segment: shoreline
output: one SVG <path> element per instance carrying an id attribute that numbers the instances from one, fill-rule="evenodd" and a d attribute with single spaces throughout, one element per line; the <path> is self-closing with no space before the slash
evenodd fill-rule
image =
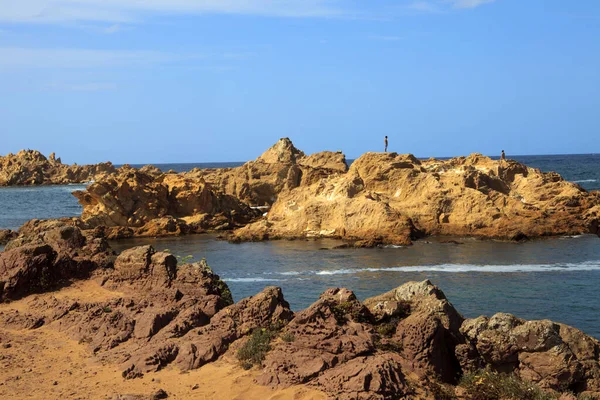
<path id="1" fill-rule="evenodd" d="M 228 273 L 220 266 L 215 268 L 219 275 L 203 260 L 189 265 L 169 252 L 159 251 L 148 245 L 130 248 L 117 255 L 103 238 L 67 225 L 39 225 L 37 233 L 12 241 L 9 250 L 0 253 L 0 333 L 9 330 L 27 334 L 55 330 L 82 344 L 113 371 L 107 382 L 121 374 L 119 381 L 145 382 L 163 371 L 194 372 L 214 363 L 234 359 L 245 369 L 258 370 L 252 381 L 260 386 L 278 390 L 301 384 L 341 399 L 385 399 L 391 396 L 433 400 L 440 387 L 458 397 L 470 376 L 480 374 L 486 367 L 493 371 L 511 371 L 525 390 L 544 390 L 555 399 L 567 388 L 582 394 L 600 395 L 600 341 L 573 327 L 548 320 L 525 320 L 507 313 L 497 313 L 490 317 L 464 318 L 440 289 L 428 280 L 391 281 L 401 285 L 360 301 L 355 293 L 338 285 L 311 297 L 312 304 L 296 312 L 291 309 L 280 286 L 263 286 L 235 303 L 230 286 L 221 277 Z M 33 360 L 45 348 L 55 344 L 46 338 L 30 347 L 17 335 L 0 341 L 20 354 Z M 234 257 L 249 258 L 246 253 L 235 254 L 225 248 L 226 261 L 232 272 L 240 268 Z M 25 374 L 39 369 L 52 356 L 43 354 Z M 10 369 L 5 384 L 26 382 L 14 376 L 16 370 Z M 502 291 L 506 301 L 513 300 L 506 286 Z M 223 372 L 229 378 L 241 369 Z M 397 253 L 411 250 L 404 249 L 377 253 Z M 561 300 L 573 304 L 565 292 Z M 273 243 L 262 246 L 268 252 Z M 322 261 L 323 267 L 337 267 Z M 204 248 L 201 257 L 210 256 Z M 329 287 L 337 281 L 328 278 Z"/>

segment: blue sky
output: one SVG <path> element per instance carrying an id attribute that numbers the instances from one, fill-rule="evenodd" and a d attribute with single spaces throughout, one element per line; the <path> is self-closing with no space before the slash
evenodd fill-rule
<path id="1" fill-rule="evenodd" d="M 0 0 L 0 155 L 28 148 L 57 153 L 66 162 L 88 163 L 109 160 L 116 163 L 242 161 L 255 158 L 281 137 L 289 137 L 303 151 L 341 150 L 352 159 L 367 151 L 382 151 L 384 135 L 389 135 L 390 150 L 424 157 L 465 155 L 474 152 L 497 155 L 502 148 L 509 154 L 600 153 L 600 3 L 596 0 L 369 0 Z"/>

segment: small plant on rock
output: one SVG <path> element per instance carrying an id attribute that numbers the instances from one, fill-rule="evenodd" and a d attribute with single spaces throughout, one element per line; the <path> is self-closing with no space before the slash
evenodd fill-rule
<path id="1" fill-rule="evenodd" d="M 194 256 L 192 255 L 189 255 L 185 256 L 176 256 L 176 257 L 178 261 L 178 265 L 185 265 L 190 263 L 194 258 Z"/>
<path id="2" fill-rule="evenodd" d="M 348 302 L 342 302 L 331 307 L 331 311 L 339 324 L 343 324 L 347 319 L 348 315 L 354 322 L 368 322 L 368 318 L 361 312 L 363 311 L 359 303 L 347 301 Z"/>
<path id="3" fill-rule="evenodd" d="M 433 395 L 436 400 L 458 400 L 456 395 L 453 386 L 434 381 L 430 383 L 429 388 Z"/>
<path id="4" fill-rule="evenodd" d="M 280 335 L 280 336 L 283 341 L 287 343 L 290 343 L 295 341 L 295 335 L 294 337 L 293 333 L 287 332 Z"/>
<path id="5" fill-rule="evenodd" d="M 379 324 L 376 329 L 379 335 L 383 337 L 392 337 L 396 331 L 397 326 L 398 324 L 398 320 L 394 319 L 390 321 Z"/>
<path id="6" fill-rule="evenodd" d="M 466 399 L 471 400 L 502 400 L 506 399 L 533 400 L 555 400 L 557 397 L 545 392 L 540 388 L 532 383 L 522 380 L 514 374 L 504 374 L 488 370 L 484 370 L 473 373 L 464 375 L 459 384 L 465 391 Z"/>
<path id="7" fill-rule="evenodd" d="M 256 328 L 250 337 L 238 351 L 237 358 L 241 361 L 243 369 L 249 369 L 254 365 L 260 365 L 265 358 L 267 353 L 271 348 L 270 343 L 273 338 L 277 335 L 277 332 L 269 328 Z"/>

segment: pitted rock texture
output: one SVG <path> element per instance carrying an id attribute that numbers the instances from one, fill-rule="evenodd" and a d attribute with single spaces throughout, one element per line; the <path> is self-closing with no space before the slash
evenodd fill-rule
<path id="1" fill-rule="evenodd" d="M 105 235 L 110 238 L 118 238 L 136 236 L 160 236 L 202 232 L 209 229 L 217 230 L 228 229 L 247 223 L 259 214 L 232 196 L 217 192 L 201 179 L 192 179 L 176 174 L 163 174 L 157 175 L 130 168 L 121 168 L 118 173 L 105 177 L 89 186 L 85 191 L 78 191 L 74 193 L 84 208 L 81 219 L 87 228 L 105 229 Z"/>
<path id="2" fill-rule="evenodd" d="M 344 155 L 340 152 L 325 151 L 307 156 L 301 151 L 296 148 L 288 138 L 282 138 L 274 145 L 254 161 L 250 161 L 237 168 L 197 170 L 193 170 L 186 174 L 186 177 L 203 178 L 214 187 L 243 201 L 252 206 L 269 206 L 276 200 L 281 192 L 301 186 L 307 186 L 324 179 L 344 174 L 348 169 Z"/>
<path id="3" fill-rule="evenodd" d="M 14 239 L 18 236 L 18 233 L 9 229 L 0 229 L 0 245 L 5 245 L 10 241 Z"/>
<path id="4" fill-rule="evenodd" d="M 600 342 L 569 326 L 547 320 L 533 321 L 526 321 L 507 314 L 499 313 L 490 318 L 484 317 L 466 320 L 461 329 L 470 346 L 474 347 L 471 358 L 478 359 L 478 364 L 487 365 L 497 370 L 517 373 L 521 378 L 538 384 L 542 387 L 557 390 L 569 389 L 578 393 L 583 391 L 600 392 L 600 367 L 599 362 Z M 469 369 L 470 365 L 464 365 L 465 369 Z"/>
<path id="5" fill-rule="evenodd" d="M 456 235 L 515 240 L 546 236 L 588 233 L 598 233 L 600 198 L 596 192 L 587 192 L 578 185 L 564 181 L 557 173 L 545 173 L 513 161 L 495 161 L 479 154 L 444 161 L 433 159 L 421 161 L 412 156 L 393 153 L 366 153 L 354 162 L 347 173 L 316 181 L 312 184 L 281 192 L 265 218 L 238 230 L 235 235 L 237 240 L 260 240 L 270 238 L 332 237 L 356 242 L 359 246 L 383 244 L 404 245 L 423 235 Z"/>
<path id="6" fill-rule="evenodd" d="M 38 151 L 34 150 L 23 150 L 15 154 L 9 154 L 5 156 L 0 156 L 0 186 L 25 185 L 37 185 L 82 183 L 90 181 L 104 175 L 113 173 L 115 170 L 114 166 L 109 162 L 92 165 L 68 165 L 62 164 L 60 158 L 56 158 L 53 152 L 48 159 Z"/>
<path id="7" fill-rule="evenodd" d="M 89 277 L 95 269 L 111 267 L 114 259 L 114 253 L 104 239 L 85 235 L 76 227 L 54 220 L 51 225 L 41 229 L 36 233 L 22 234 L 7 244 L 4 251 L 0 253 L 0 301 L 18 298 L 32 293 L 45 291 L 56 287 L 75 278 L 81 279 Z"/>
<path id="8" fill-rule="evenodd" d="M 335 399 L 437 399 L 440 385 L 453 390 L 463 374 L 484 369 L 515 374 L 555 394 L 569 392 L 600 397 L 600 342 L 571 327 L 550 321 L 526 321 L 507 314 L 465 320 L 452 305 L 441 290 L 428 281 L 406 283 L 386 293 L 360 302 L 351 290 L 340 288 L 327 289 L 309 308 L 293 314 L 279 287 L 268 287 L 256 295 L 234 303 L 228 287 L 204 262 L 180 266 L 173 255 L 142 246 L 127 250 L 115 257 L 103 239 L 87 236 L 66 221 L 34 221 L 23 228 L 23 234 L 8 244 L 7 251 L 0 253 L 0 293 L 3 302 L 26 301 L 26 309 L 0 307 L 0 329 L 53 329 L 89 346 L 99 362 L 119 366 L 123 378 L 134 379 L 170 366 L 183 371 L 200 368 L 208 363 L 228 359 L 257 330 L 274 329 L 265 358 L 257 368 L 256 383 L 277 388 L 305 385 L 324 391 Z M 69 284 L 88 282 L 77 298 L 52 291 L 59 285 Z"/>

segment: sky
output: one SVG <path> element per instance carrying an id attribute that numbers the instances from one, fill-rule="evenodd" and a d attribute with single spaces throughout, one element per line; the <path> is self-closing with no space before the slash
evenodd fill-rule
<path id="1" fill-rule="evenodd" d="M 105 161 L 136 163 L 244 161 L 255 158 L 282 137 L 288 137 L 305 153 L 339 149 L 352 159 L 368 151 L 383 151 L 383 136 L 389 136 L 389 150 L 424 157 L 465 155 L 475 152 L 497 156 L 502 148 L 508 155 L 600 153 L 600 0 L 80 0 L 0 0 L 0 155 L 26 148 L 55 153 L 65 162 L 90 163 Z"/>

